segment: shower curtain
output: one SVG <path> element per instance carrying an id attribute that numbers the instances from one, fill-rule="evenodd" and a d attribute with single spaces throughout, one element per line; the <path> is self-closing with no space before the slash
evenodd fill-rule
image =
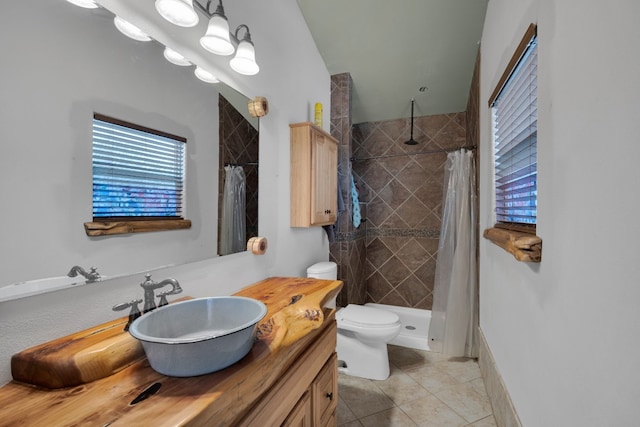
<path id="1" fill-rule="evenodd" d="M 231 166 L 229 165 L 224 167 L 225 173 L 225 179 L 223 193 L 221 222 L 220 239 L 220 255 L 225 255 L 245 251 L 246 247 L 246 183 L 244 171 L 241 166 Z"/>
<path id="2" fill-rule="evenodd" d="M 477 220 L 476 203 L 475 167 L 473 153 L 464 149 L 448 154 L 445 169 L 445 194 L 443 200 L 443 214 L 435 275 L 432 315 L 429 331 L 429 345 L 432 350 L 450 357 L 477 357 L 478 297 L 477 285 L 476 224 Z"/>

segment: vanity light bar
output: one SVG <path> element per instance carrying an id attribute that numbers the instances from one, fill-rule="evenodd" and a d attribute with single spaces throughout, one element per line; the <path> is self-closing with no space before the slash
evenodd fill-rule
<path id="1" fill-rule="evenodd" d="M 248 26 L 244 24 L 238 26 L 233 34 L 229 30 L 229 24 L 223 8 L 222 0 L 217 5 L 215 12 L 209 12 L 212 0 L 208 0 L 205 7 L 197 0 L 156 0 L 156 8 L 159 14 L 168 21 L 180 26 L 186 26 L 176 22 L 175 16 L 168 16 L 165 9 L 169 9 L 185 13 L 185 21 L 188 16 L 197 15 L 196 9 L 209 19 L 206 33 L 200 39 L 200 44 L 204 49 L 217 55 L 226 56 L 236 53 L 235 57 L 230 61 L 230 67 L 239 74 L 248 75 L 255 75 L 260 71 L 255 59 L 255 48 L 252 42 Z M 244 28 L 245 34 L 241 41 L 238 37 L 238 32 Z M 178 21 L 182 21 L 182 17 Z"/>
<path id="2" fill-rule="evenodd" d="M 119 16 L 114 16 L 114 24 L 121 33 L 130 38 L 139 41 L 149 41 L 154 40 L 139 28 Z M 193 64 L 177 51 L 165 46 L 163 54 L 166 60 L 174 64 L 180 66 L 191 66 Z M 196 65 L 194 73 L 199 80 L 209 83 L 219 83 L 220 81 L 214 74 Z M 70 3 L 85 8 L 94 9 L 101 6 L 93 0 L 66 0 Z M 156 0 L 156 9 L 159 3 L 163 4 L 170 9 L 172 4 L 182 3 L 193 10 L 192 0 Z M 197 2 L 196 0 L 196 4 L 201 7 Z M 168 21 L 169 19 L 163 15 Z"/>

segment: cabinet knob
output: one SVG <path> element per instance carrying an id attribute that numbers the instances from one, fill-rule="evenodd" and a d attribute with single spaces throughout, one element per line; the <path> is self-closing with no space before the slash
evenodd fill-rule
<path id="1" fill-rule="evenodd" d="M 333 392 L 329 392 L 331 393 L 326 393 L 326 397 L 331 401 L 333 398 Z"/>

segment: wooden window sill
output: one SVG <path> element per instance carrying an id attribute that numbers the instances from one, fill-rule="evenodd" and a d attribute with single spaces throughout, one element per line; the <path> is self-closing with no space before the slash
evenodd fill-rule
<path id="1" fill-rule="evenodd" d="M 191 220 L 142 220 L 140 221 L 125 221 L 103 222 L 88 222 L 84 223 L 85 231 L 88 236 L 98 236 L 123 234 L 172 230 L 191 228 Z"/>
<path id="2" fill-rule="evenodd" d="M 536 235 L 496 227 L 486 229 L 483 234 L 483 237 L 512 254 L 518 261 L 527 262 L 541 262 L 542 239 Z"/>

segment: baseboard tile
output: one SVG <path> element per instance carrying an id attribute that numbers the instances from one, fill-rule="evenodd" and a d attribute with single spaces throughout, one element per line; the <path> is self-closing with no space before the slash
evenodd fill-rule
<path id="1" fill-rule="evenodd" d="M 498 370 L 481 328 L 478 328 L 479 342 L 479 356 L 478 360 L 481 373 L 493 410 L 494 417 L 498 427 L 522 427 L 522 425 Z"/>

